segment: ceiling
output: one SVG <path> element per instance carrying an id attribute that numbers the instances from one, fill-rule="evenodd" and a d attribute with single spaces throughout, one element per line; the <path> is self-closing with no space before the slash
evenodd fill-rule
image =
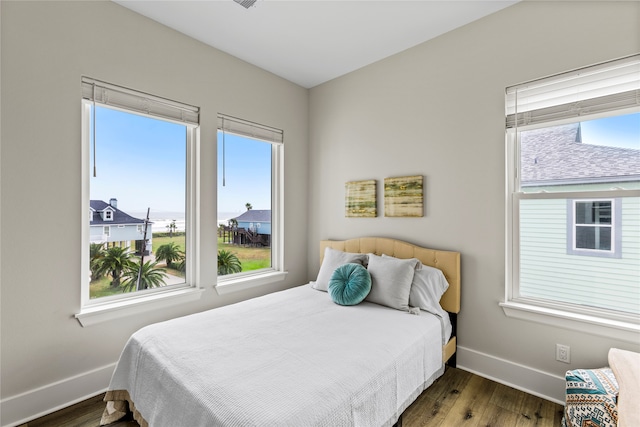
<path id="1" fill-rule="evenodd" d="M 310 88 L 402 51 L 516 3 L 520 0 L 448 0 L 444 1 L 428 0 L 259 0 L 248 9 L 231 0 L 112 0 L 121 5 L 200 41 L 306 88 Z"/>

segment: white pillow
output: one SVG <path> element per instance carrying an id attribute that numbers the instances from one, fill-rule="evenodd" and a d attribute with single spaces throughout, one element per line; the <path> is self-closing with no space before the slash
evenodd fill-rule
<path id="1" fill-rule="evenodd" d="M 372 281 L 372 288 L 365 300 L 371 302 L 400 310 L 409 311 L 409 296 L 416 265 L 419 261 L 415 258 L 409 259 L 400 259 L 392 257 L 383 257 L 370 253 L 368 256 L 368 268 Z"/>
<path id="2" fill-rule="evenodd" d="M 433 267 L 422 265 L 422 268 L 415 270 L 411 287 L 409 298 L 409 305 L 412 307 L 418 307 L 421 309 L 444 318 L 448 318 L 448 314 L 442 308 L 439 302 L 444 292 L 448 289 L 449 285 L 442 271 Z"/>
<path id="3" fill-rule="evenodd" d="M 367 262 L 367 254 L 351 253 L 345 252 L 326 247 L 322 263 L 316 281 L 312 283 L 312 288 L 326 292 L 328 291 L 328 284 L 334 271 L 341 265 L 349 263 L 356 263 L 364 266 Z"/>

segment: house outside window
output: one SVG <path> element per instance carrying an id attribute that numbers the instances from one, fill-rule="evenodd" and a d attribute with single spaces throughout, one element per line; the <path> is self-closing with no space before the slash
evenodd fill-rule
<path id="1" fill-rule="evenodd" d="M 83 204 L 102 215 L 94 215 L 82 225 L 85 248 L 82 272 L 91 271 L 90 280 L 83 272 L 82 307 L 116 302 L 146 294 L 194 287 L 194 236 L 196 231 L 192 224 L 196 194 L 194 190 L 196 181 L 198 108 L 92 79 L 82 78 Z M 180 218 L 185 227 L 154 247 L 154 231 L 166 232 L 161 221 L 167 218 Z M 162 250 L 160 245 L 172 243 L 170 250 Z M 109 222 L 113 227 L 102 222 Z"/>
<path id="2" fill-rule="evenodd" d="M 507 315 L 525 319 L 557 324 L 561 318 L 566 327 L 584 330 L 597 330 L 605 336 L 614 328 L 621 329 L 620 336 L 631 330 L 640 332 L 640 177 L 640 55 L 507 88 L 507 136 L 506 140 L 507 178 L 507 231 L 505 300 L 501 304 Z"/>
<path id="3" fill-rule="evenodd" d="M 255 277 L 275 275 L 282 277 L 283 253 L 282 249 L 283 235 L 281 204 L 282 197 L 283 153 L 283 132 L 276 128 L 225 115 L 218 115 L 218 283 L 217 290 L 223 293 L 227 287 L 247 277 Z"/>

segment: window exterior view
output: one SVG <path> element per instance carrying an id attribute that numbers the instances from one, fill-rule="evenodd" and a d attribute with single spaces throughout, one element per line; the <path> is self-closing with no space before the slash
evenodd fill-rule
<path id="1" fill-rule="evenodd" d="M 87 243 L 89 280 L 84 294 L 91 300 L 109 300 L 123 298 L 132 293 L 176 285 L 186 285 L 188 273 L 188 208 L 189 144 L 192 126 L 167 119 L 149 110 L 141 112 L 135 109 L 137 93 L 106 84 L 97 89 L 85 82 L 83 86 L 85 97 L 83 104 L 83 138 L 87 155 L 84 182 L 88 196 Z"/>
<path id="2" fill-rule="evenodd" d="M 639 314 L 640 286 L 640 198 L 607 196 L 606 192 L 615 188 L 640 189 L 640 113 L 626 117 L 631 129 L 638 137 L 636 146 L 609 146 L 585 143 L 583 127 L 589 126 L 579 122 L 520 132 L 520 183 L 522 192 L 540 195 L 537 199 L 520 200 L 520 296 L 550 300 L 635 314 Z M 565 198 L 544 198 L 549 193 L 570 194 Z M 605 130 L 613 122 L 600 118 L 601 125 Z M 599 192 L 597 196 L 583 195 L 591 192 Z"/>
<path id="3" fill-rule="evenodd" d="M 278 175 L 282 146 L 282 131 L 235 118 L 220 115 L 218 135 L 218 220 L 218 276 L 223 279 L 276 270 L 278 259 L 273 254 L 278 251 L 280 245 L 277 230 L 278 204 L 274 201 L 279 199 Z"/>

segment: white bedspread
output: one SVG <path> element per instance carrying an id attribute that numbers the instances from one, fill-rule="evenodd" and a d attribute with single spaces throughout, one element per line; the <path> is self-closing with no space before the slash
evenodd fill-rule
<path id="1" fill-rule="evenodd" d="M 113 376 L 109 390 L 127 390 L 141 416 L 153 427 L 172 426 L 329 426 L 390 426 L 424 389 L 444 372 L 442 357 L 442 328 L 439 318 L 425 312 L 415 315 L 370 303 L 347 307 L 334 304 L 328 294 L 305 285 L 239 303 L 145 327 L 132 336 L 124 349 Z"/>

